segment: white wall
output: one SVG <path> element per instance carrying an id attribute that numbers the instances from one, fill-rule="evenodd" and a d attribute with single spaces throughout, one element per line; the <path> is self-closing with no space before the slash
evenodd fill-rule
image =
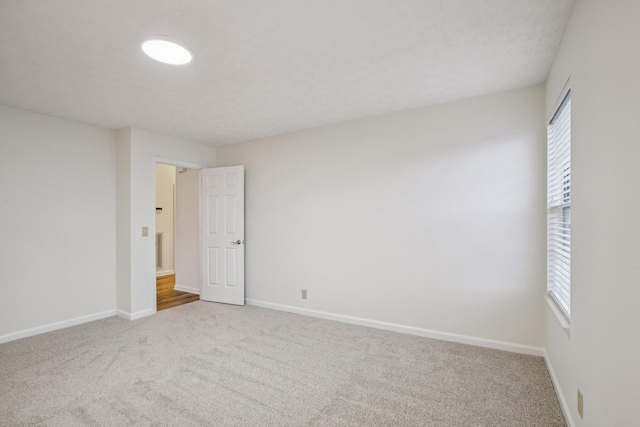
<path id="1" fill-rule="evenodd" d="M 0 342 L 55 328 L 114 314 L 115 301 L 116 155 L 115 134 L 109 130 L 11 108 L 0 105 L 0 282 L 3 288 L 0 303 Z"/>
<path id="2" fill-rule="evenodd" d="M 199 231 L 200 217 L 200 197 L 199 193 L 200 187 L 200 170 L 188 169 L 176 175 L 176 221 L 175 226 L 176 230 L 175 243 L 176 289 L 200 294 L 200 235 Z"/>
<path id="3" fill-rule="evenodd" d="M 215 148 L 137 128 L 128 128 L 118 131 L 118 180 L 125 189 L 118 193 L 119 214 L 118 219 L 118 239 L 119 251 L 117 255 L 118 287 L 118 315 L 129 318 L 136 318 L 154 313 L 156 309 L 155 262 L 155 183 L 155 166 L 157 162 L 189 167 L 207 167 L 215 164 Z M 149 227 L 149 236 L 142 236 L 142 227 Z"/>
<path id="4" fill-rule="evenodd" d="M 169 274 L 174 273 L 174 219 L 175 215 L 174 210 L 174 198 L 176 178 L 176 170 L 175 166 L 162 164 L 156 164 L 156 193 L 155 206 L 163 209 L 160 211 L 156 211 L 156 232 L 163 232 L 162 263 L 162 268 L 156 270 L 156 275 Z"/>
<path id="5" fill-rule="evenodd" d="M 640 425 L 636 407 L 639 399 L 640 321 L 640 249 L 640 201 L 637 188 L 640 181 L 640 84 L 640 29 L 638 22 L 640 3 L 635 0 L 606 1 L 581 0 L 577 3 L 547 83 L 547 113 L 552 114 L 554 104 L 567 79 L 571 77 L 572 99 L 572 295 L 570 336 L 563 332 L 553 314 L 546 312 L 546 347 L 552 368 L 556 375 L 561 399 L 567 402 L 574 426 L 621 427 Z M 577 388 L 584 393 L 584 421 L 576 412 Z"/>
<path id="6" fill-rule="evenodd" d="M 131 293 L 130 289 L 131 279 L 131 265 L 130 267 L 132 234 L 131 225 L 131 207 L 132 203 L 131 192 L 131 128 L 121 129 L 116 134 L 116 214 L 116 307 L 123 312 L 130 312 L 131 302 Z"/>
<path id="7" fill-rule="evenodd" d="M 246 165 L 246 290 L 248 299 L 322 311 L 455 334 L 538 347 L 543 343 L 543 299 L 545 279 L 544 163 L 545 159 L 544 93 L 541 85 L 511 92 L 373 118 L 256 141 L 219 147 L 217 166 Z M 300 300 L 301 288 L 308 289 L 308 301 Z"/>

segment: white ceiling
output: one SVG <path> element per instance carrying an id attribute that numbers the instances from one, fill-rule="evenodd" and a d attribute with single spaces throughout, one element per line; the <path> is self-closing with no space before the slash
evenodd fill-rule
<path id="1" fill-rule="evenodd" d="M 0 103 L 47 114 L 116 129 L 135 126 L 212 145 L 240 142 L 370 116 L 450 101 L 537 84 L 545 80 L 569 16 L 573 0 L 101 0 L 0 0 Z M 140 40 L 154 34 L 166 35 L 185 44 L 194 54 L 194 62 L 185 66 L 170 66 L 155 62 L 141 53 Z"/>

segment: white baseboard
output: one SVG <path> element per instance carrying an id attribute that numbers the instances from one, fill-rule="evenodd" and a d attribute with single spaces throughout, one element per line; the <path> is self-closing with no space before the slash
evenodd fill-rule
<path id="1" fill-rule="evenodd" d="M 413 335 L 429 338 L 472 345 L 523 354 L 538 356 L 544 356 L 544 349 L 540 347 L 531 346 L 463 335 L 437 331 L 362 318 L 284 305 L 251 299 L 246 299 L 247 304 L 271 309 L 331 320 L 352 324 L 376 328 Z"/>
<path id="2" fill-rule="evenodd" d="M 175 274 L 175 270 L 156 270 L 156 277 L 160 277 L 170 275 Z"/>
<path id="3" fill-rule="evenodd" d="M 136 320 L 140 318 L 155 314 L 157 311 L 155 307 L 151 308 L 132 313 L 128 312 L 118 309 L 115 314 L 120 317 L 124 318 L 128 320 Z"/>
<path id="4" fill-rule="evenodd" d="M 185 286 L 180 285 L 177 284 L 174 286 L 174 290 L 176 290 L 190 293 L 200 295 L 200 288 Z"/>
<path id="5" fill-rule="evenodd" d="M 0 343 L 4 343 L 56 330 L 85 323 L 110 317 L 116 315 L 116 310 L 114 309 L 83 316 L 82 316 L 37 327 L 11 333 L 0 336 Z"/>
<path id="6" fill-rule="evenodd" d="M 575 427 L 576 424 L 574 423 L 569 406 L 563 392 L 552 365 L 545 348 L 543 351 L 544 355 L 543 355 L 547 369 L 549 373 L 557 396 L 568 427 Z"/>

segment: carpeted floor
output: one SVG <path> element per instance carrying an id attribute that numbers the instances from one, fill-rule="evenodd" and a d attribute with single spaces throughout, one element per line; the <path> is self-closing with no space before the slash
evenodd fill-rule
<path id="1" fill-rule="evenodd" d="M 541 358 L 428 339 L 248 306 L 238 307 L 197 301 L 132 322 L 115 317 L 0 345 L 0 425 L 105 426 L 156 425 L 277 426 L 566 426 L 544 362 Z"/>

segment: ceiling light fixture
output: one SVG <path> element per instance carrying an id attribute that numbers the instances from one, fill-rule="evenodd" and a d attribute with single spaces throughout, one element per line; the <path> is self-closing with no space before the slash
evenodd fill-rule
<path id="1" fill-rule="evenodd" d="M 192 61 L 192 55 L 187 49 L 166 37 L 162 36 L 156 36 L 148 39 L 142 43 L 142 50 L 150 57 L 160 62 L 173 65 L 183 65 Z"/>

